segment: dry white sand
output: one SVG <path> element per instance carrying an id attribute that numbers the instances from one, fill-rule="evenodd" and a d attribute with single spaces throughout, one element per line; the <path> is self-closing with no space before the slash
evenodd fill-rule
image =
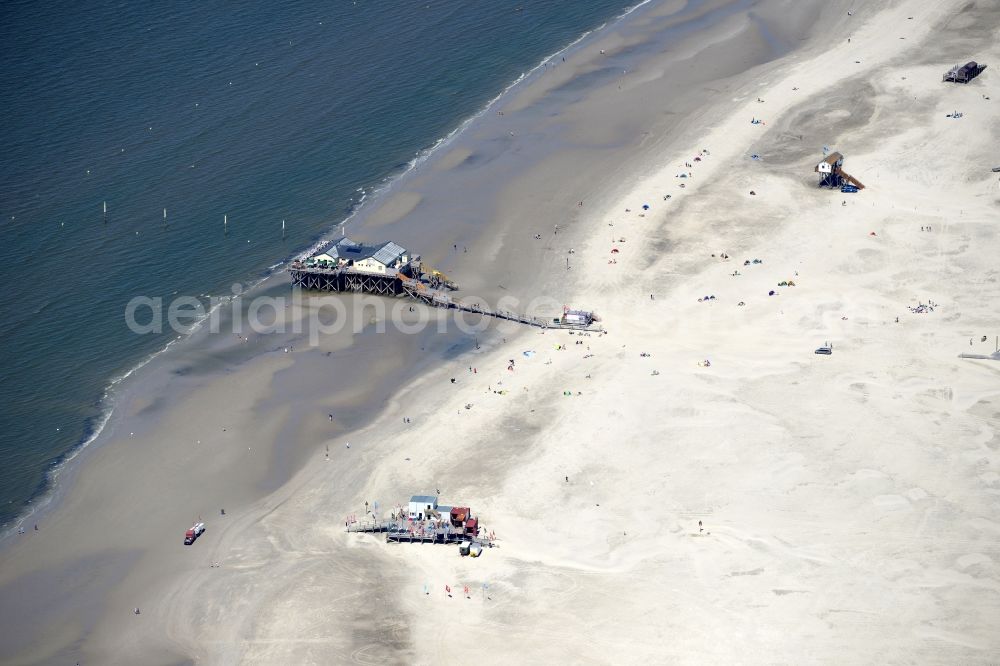
<path id="1" fill-rule="evenodd" d="M 351 436 L 351 451 L 332 439 L 330 465 L 320 453 L 293 481 L 228 521 L 190 564 L 118 585 L 93 623 L 84 653 L 106 661 L 241 663 L 612 663 L 665 662 L 988 663 L 1000 656 L 1000 436 L 1000 361 L 960 359 L 960 352 L 991 353 L 1000 330 L 996 300 L 1000 185 L 991 171 L 1000 139 L 1000 86 L 992 69 L 968 86 L 941 84 L 941 73 L 960 59 L 1000 62 L 1000 11 L 992 3 L 911 1 L 856 11 L 849 36 L 783 59 L 732 84 L 703 118 L 712 127 L 680 141 L 613 199 L 577 210 L 572 303 L 601 312 L 608 335 L 517 331 L 498 349 L 485 347 L 397 392 L 378 421 Z M 445 503 L 470 504 L 500 545 L 474 560 L 442 547 L 389 545 L 374 537 L 343 533 L 343 519 L 376 498 L 384 508 L 438 487 Z M 817 189 L 813 168 L 825 144 L 846 154 L 845 169 L 868 186 L 858 195 Z M 547 266 L 562 264 L 567 248 L 548 238 Z M 233 385 L 229 396 L 250 406 L 257 400 L 252 387 Z M 109 610 L 143 605 L 141 621 Z M 812 354 L 827 340 L 835 347 L 831 357 Z M 908 307 L 931 302 L 934 311 L 914 314 Z M 46 659 L 37 647 L 20 660 Z"/>
<path id="2" fill-rule="evenodd" d="M 576 258 L 593 280 L 574 301 L 598 307 L 613 332 L 579 347 L 569 335 L 524 336 L 520 346 L 540 352 L 506 377 L 502 357 L 480 362 L 493 370 L 478 385 L 503 377 L 509 396 L 481 395 L 471 415 L 441 406 L 443 424 L 418 435 L 419 442 L 460 439 L 455 451 L 437 451 L 431 466 L 449 469 L 447 498 L 471 502 L 500 537 L 501 549 L 476 562 L 451 561 L 425 549 L 385 547 L 414 573 L 402 597 L 413 623 L 419 662 L 448 661 L 451 639 L 461 635 L 496 664 L 516 653 L 531 662 L 876 662 L 989 662 L 1000 656 L 998 556 L 1000 362 L 960 360 L 960 351 L 993 352 L 998 326 L 996 260 L 999 188 L 989 169 L 997 141 L 996 85 L 955 86 L 938 83 L 954 54 L 946 45 L 966 35 L 983 61 L 997 60 L 997 13 L 973 13 L 943 29 L 950 5 L 899 3 L 817 58 L 772 72 L 771 81 L 736 98 L 732 117 L 692 144 L 591 223 L 600 230 Z M 811 171 L 826 143 L 846 153 L 845 168 L 869 186 L 858 195 L 816 189 Z M 472 586 L 472 600 L 446 598 L 445 584 Z M 371 484 L 381 494 L 400 484 L 397 472 Z M 827 340 L 836 348 L 830 358 L 811 353 Z M 914 314 L 906 306 L 937 303 L 932 313 Z M 432 581 L 431 597 L 420 594 L 420 580 Z M 491 601 L 480 599 L 482 581 L 490 584 Z M 712 153 L 692 163 L 703 147 Z"/>
<path id="3" fill-rule="evenodd" d="M 399 408 L 433 416 L 403 434 L 378 423 L 361 438 L 393 440 L 353 505 L 442 487 L 444 500 L 473 505 L 501 546 L 478 560 L 463 560 L 438 548 L 389 546 L 374 538 L 341 534 L 335 522 L 305 538 L 284 523 L 299 515 L 325 520 L 333 511 L 328 494 L 313 487 L 264 523 L 270 537 L 300 540 L 298 555 L 323 543 L 337 578 L 284 579 L 279 604 L 256 619 L 253 642 L 227 653 L 270 662 L 314 653 L 308 641 L 331 635 L 322 621 L 302 622 L 309 615 L 351 624 L 355 641 L 333 644 L 357 661 L 456 662 L 464 645 L 485 662 L 781 661 L 988 661 L 997 656 L 998 580 L 997 461 L 1000 364 L 956 358 L 967 346 L 991 352 L 996 326 L 997 182 L 988 170 L 998 128 L 988 78 L 967 87 L 940 84 L 940 73 L 958 56 L 944 45 L 967 34 L 982 61 L 996 60 L 996 12 L 967 12 L 967 20 L 942 27 L 953 5 L 901 2 L 859 26 L 848 43 L 830 45 L 819 57 L 781 64 L 733 98 L 729 118 L 676 154 L 608 209 L 585 216 L 593 237 L 572 259 L 587 276 L 573 302 L 598 308 L 611 332 L 608 336 L 524 333 L 500 351 L 475 358 L 454 394 L 426 395 L 456 371 L 444 368 L 399 397 Z M 846 168 L 869 186 L 857 195 L 815 189 L 812 169 L 826 143 L 847 154 Z M 337 563 L 378 562 L 355 581 Z M 836 349 L 830 358 L 812 354 L 826 340 Z M 187 624 L 197 643 L 216 634 Z M 938 303 L 932 313 L 913 314 L 907 306 Z M 959 121 L 944 118 L 954 106 L 966 114 Z"/>

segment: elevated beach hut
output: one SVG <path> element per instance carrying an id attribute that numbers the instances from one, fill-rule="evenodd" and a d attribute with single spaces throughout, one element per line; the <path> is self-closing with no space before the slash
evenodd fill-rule
<path id="1" fill-rule="evenodd" d="M 844 158 L 840 152 L 833 152 L 828 155 L 816 166 L 815 171 L 822 174 L 832 174 L 843 165 Z"/>
<path id="2" fill-rule="evenodd" d="M 986 64 L 978 63 L 975 61 L 970 61 L 962 65 L 956 65 L 946 72 L 942 80 L 946 82 L 967 83 L 983 72 L 986 68 Z"/>
<path id="3" fill-rule="evenodd" d="M 865 186 L 859 181 L 843 170 L 844 156 L 838 152 L 832 152 L 824 157 L 824 159 L 815 166 L 814 172 L 820 174 L 819 187 L 840 188 L 845 185 L 851 185 L 863 190 Z"/>
<path id="4" fill-rule="evenodd" d="M 588 311 L 574 309 L 564 306 L 563 311 L 563 315 L 561 319 L 556 321 L 562 325 L 568 327 L 573 327 L 586 328 L 599 319 L 595 313 Z"/>

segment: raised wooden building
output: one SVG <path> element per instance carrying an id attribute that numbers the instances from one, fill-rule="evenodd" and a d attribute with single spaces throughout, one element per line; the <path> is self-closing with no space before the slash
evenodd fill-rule
<path id="1" fill-rule="evenodd" d="M 843 170 L 844 156 L 838 152 L 832 152 L 824 157 L 824 159 L 816 165 L 814 171 L 820 174 L 819 187 L 840 188 L 846 185 L 852 185 L 856 187 L 860 190 L 865 187 L 862 183 Z"/>
<path id="2" fill-rule="evenodd" d="M 981 64 L 974 61 L 970 61 L 963 65 L 957 65 L 950 69 L 943 77 L 943 81 L 948 82 L 967 83 L 983 72 L 987 68 L 986 64 Z"/>

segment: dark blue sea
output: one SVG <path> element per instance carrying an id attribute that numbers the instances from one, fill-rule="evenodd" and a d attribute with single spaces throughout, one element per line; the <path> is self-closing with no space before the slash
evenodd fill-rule
<path id="1" fill-rule="evenodd" d="M 36 2 L 9 0 L 0 7 L 0 90 L 3 112 L 0 127 L 0 282 L 5 290 L 0 317 L 0 523 L 7 524 L 47 488 L 48 473 L 98 432 L 113 401 L 112 384 L 164 347 L 175 334 L 135 336 L 125 325 L 125 305 L 135 296 L 228 294 L 232 283 L 253 283 L 337 225 L 368 195 L 397 174 L 542 59 L 626 10 L 624 0 L 470 1 L 455 0 L 220 3 Z"/>

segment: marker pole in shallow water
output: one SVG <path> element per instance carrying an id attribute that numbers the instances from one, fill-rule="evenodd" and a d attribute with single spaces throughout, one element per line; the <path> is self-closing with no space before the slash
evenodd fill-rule
<path id="1" fill-rule="evenodd" d="M 163 223 L 166 227 L 167 223 L 167 210 L 165 207 L 163 210 Z"/>
<path id="2" fill-rule="evenodd" d="M 103 204 L 103 221 L 105 225 L 107 222 L 107 208 L 106 201 L 104 201 Z"/>
<path id="3" fill-rule="evenodd" d="M 228 218 L 227 214 L 224 214 L 224 235 L 228 235 Z"/>
<path id="4" fill-rule="evenodd" d="M 283 218 L 282 223 L 282 238 L 284 241 L 285 237 L 285 232 L 286 228 L 285 221 Z"/>

